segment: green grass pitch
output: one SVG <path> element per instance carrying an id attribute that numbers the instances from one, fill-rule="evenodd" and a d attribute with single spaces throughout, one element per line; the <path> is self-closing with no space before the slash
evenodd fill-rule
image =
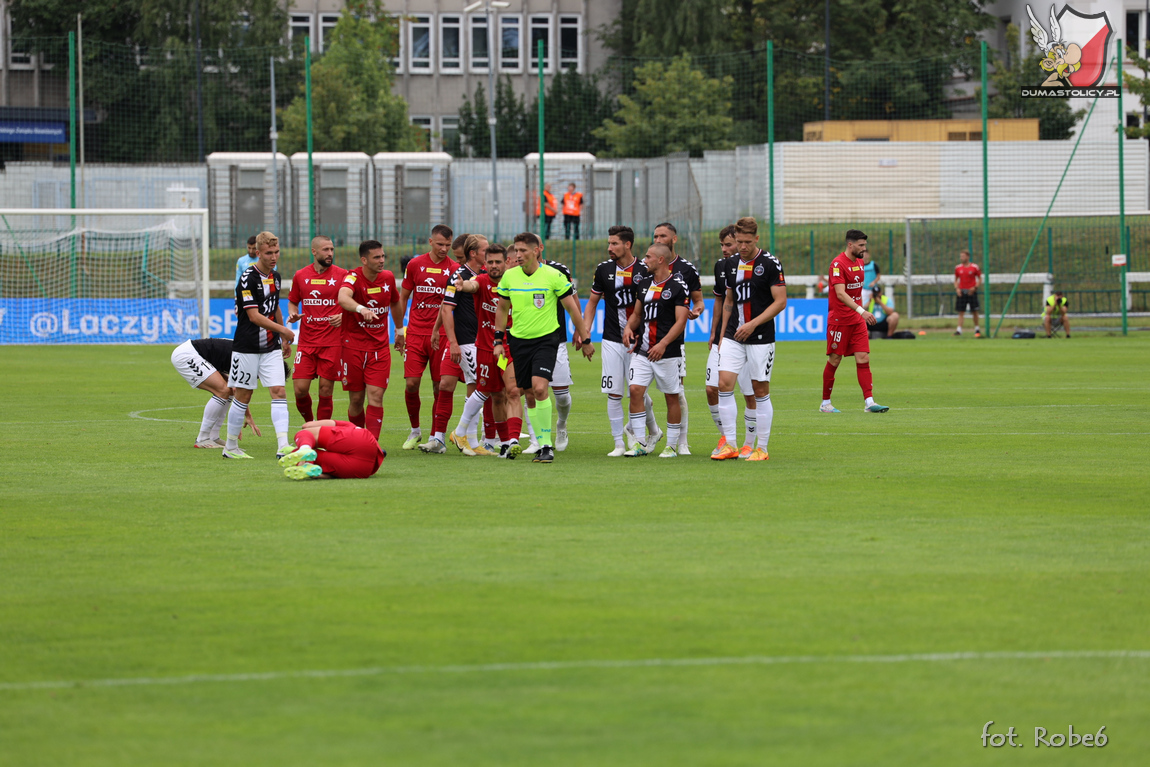
<path id="1" fill-rule="evenodd" d="M 851 360 L 838 375 L 835 415 L 818 414 L 822 345 L 780 343 L 772 388 L 776 411 L 769 463 L 714 463 L 706 457 L 716 441 L 701 387 L 704 347 L 689 348 L 692 458 L 612 460 L 598 364 L 576 360 L 570 448 L 552 466 L 400 451 L 407 426 L 399 375 L 385 398 L 385 463 L 372 480 L 293 483 L 275 466 L 273 437 L 243 440 L 257 461 L 224 463 L 217 452 L 191 449 L 205 394 L 188 390 L 161 347 L 5 348 L 0 528 L 0 765 L 799 765 L 1144 764 L 1150 749 L 1150 383 L 1150 336 L 978 341 L 939 336 L 876 344 L 872 358 L 877 398 L 891 413 L 864 415 Z M 1034 727 L 1065 733 L 1106 729 L 1106 748 L 1034 748 Z M 979 736 L 988 720 L 993 733 L 1016 727 L 1022 747 L 983 748 Z M 1126 650 L 1142 655 L 1023 656 L 1032 653 Z M 270 432 L 266 391 L 260 391 L 252 411 Z"/>

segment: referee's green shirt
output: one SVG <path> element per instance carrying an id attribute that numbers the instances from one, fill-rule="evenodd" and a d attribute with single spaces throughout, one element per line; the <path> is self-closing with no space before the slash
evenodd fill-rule
<path id="1" fill-rule="evenodd" d="M 535 339 L 554 333 L 559 327 L 557 316 L 557 305 L 560 300 L 573 292 L 572 285 L 562 273 L 548 265 L 540 265 L 532 275 L 526 275 L 521 267 L 514 267 L 505 273 L 495 290 L 498 295 L 511 301 L 513 322 L 511 332 L 517 339 Z"/>

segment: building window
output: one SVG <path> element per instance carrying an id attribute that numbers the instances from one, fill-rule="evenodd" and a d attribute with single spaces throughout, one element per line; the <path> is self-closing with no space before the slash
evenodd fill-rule
<path id="1" fill-rule="evenodd" d="M 489 36 L 486 16 L 480 15 L 469 16 L 470 32 L 470 71 L 477 73 L 487 73 L 489 65 Z"/>
<path id="2" fill-rule="evenodd" d="M 1126 34 L 1124 40 L 1124 46 L 1132 49 L 1136 52 L 1140 51 L 1138 43 L 1140 38 L 1140 19 L 1142 13 L 1135 11 L 1126 13 Z M 1122 51 L 1125 57 L 1126 51 Z"/>
<path id="3" fill-rule="evenodd" d="M 408 22 L 408 41 L 410 53 L 408 63 L 411 73 L 429 73 L 432 68 L 432 29 L 430 16 L 411 16 Z"/>
<path id="4" fill-rule="evenodd" d="M 313 18 L 312 14 L 291 14 L 289 30 L 290 38 L 293 48 L 298 48 L 302 49 L 304 38 L 311 38 L 313 50 L 315 49 L 315 36 L 313 30 Z"/>
<path id="5" fill-rule="evenodd" d="M 581 71 L 580 60 L 581 16 L 561 16 L 559 20 L 559 68 L 563 71 L 572 70 Z"/>
<path id="6" fill-rule="evenodd" d="M 499 70 L 505 72 L 517 72 L 522 70 L 522 19 L 517 16 L 500 16 L 499 20 L 500 24 L 500 59 Z"/>
<path id="7" fill-rule="evenodd" d="M 326 51 L 330 46 L 332 39 L 331 33 L 334 29 L 340 18 L 338 14 L 324 14 L 320 16 L 320 45 L 319 50 Z"/>
<path id="8" fill-rule="evenodd" d="M 551 27 L 552 17 L 548 15 L 535 15 L 530 18 L 530 44 L 527 53 L 531 71 L 536 71 L 538 67 L 538 52 L 539 42 L 543 42 L 543 68 L 545 75 L 552 72 L 551 49 Z"/>
<path id="9" fill-rule="evenodd" d="M 440 20 L 441 35 L 440 54 L 440 71 L 457 73 L 462 71 L 462 18 L 454 15 L 441 15 Z"/>
<path id="10" fill-rule="evenodd" d="M 410 123 L 420 129 L 422 135 L 423 147 L 428 150 L 431 146 L 433 123 L 433 118 L 429 116 L 411 116 Z"/>
<path id="11" fill-rule="evenodd" d="M 440 123 L 441 127 L 440 136 L 441 149 L 455 156 L 459 156 L 461 152 L 459 132 L 459 118 L 456 116 L 445 116 L 440 118 Z"/>

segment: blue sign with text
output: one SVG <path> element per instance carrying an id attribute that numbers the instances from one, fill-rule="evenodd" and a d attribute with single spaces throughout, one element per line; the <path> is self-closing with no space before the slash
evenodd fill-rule
<path id="1" fill-rule="evenodd" d="M 0 344 L 177 344 L 200 335 L 199 302 L 193 299 L 68 299 L 10 298 L 0 300 Z M 776 337 L 778 341 L 823 340 L 826 330 L 827 299 L 790 299 L 785 310 L 776 318 Z M 209 334 L 214 337 L 232 337 L 237 323 L 233 298 L 210 298 Z M 688 322 L 686 340 L 690 342 L 708 342 L 715 302 L 707 298 L 704 313 L 698 318 Z M 601 340 L 604 304 L 600 303 L 592 332 L 593 340 Z M 282 313 L 287 317 L 287 300 L 281 302 Z"/>
<path id="2" fill-rule="evenodd" d="M 0 121 L 0 142 L 7 143 L 54 143 L 58 144 L 67 143 L 66 124 L 62 122 L 13 121 Z"/>

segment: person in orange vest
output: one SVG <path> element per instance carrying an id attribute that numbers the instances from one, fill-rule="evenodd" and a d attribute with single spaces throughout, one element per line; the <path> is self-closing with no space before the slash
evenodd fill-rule
<path id="1" fill-rule="evenodd" d="M 570 240 L 574 230 L 574 239 L 578 241 L 580 232 L 580 220 L 583 197 L 582 193 L 576 192 L 576 183 L 570 183 L 567 190 L 562 199 L 562 210 L 564 218 L 565 239 Z"/>
<path id="2" fill-rule="evenodd" d="M 545 184 L 543 188 L 543 193 L 545 205 L 542 211 L 544 218 L 544 227 L 543 240 L 550 239 L 552 222 L 557 212 L 557 203 L 556 199 L 552 193 L 550 184 Z M 536 199 L 536 217 L 538 218 L 541 214 L 539 198 L 537 194 Z"/>

